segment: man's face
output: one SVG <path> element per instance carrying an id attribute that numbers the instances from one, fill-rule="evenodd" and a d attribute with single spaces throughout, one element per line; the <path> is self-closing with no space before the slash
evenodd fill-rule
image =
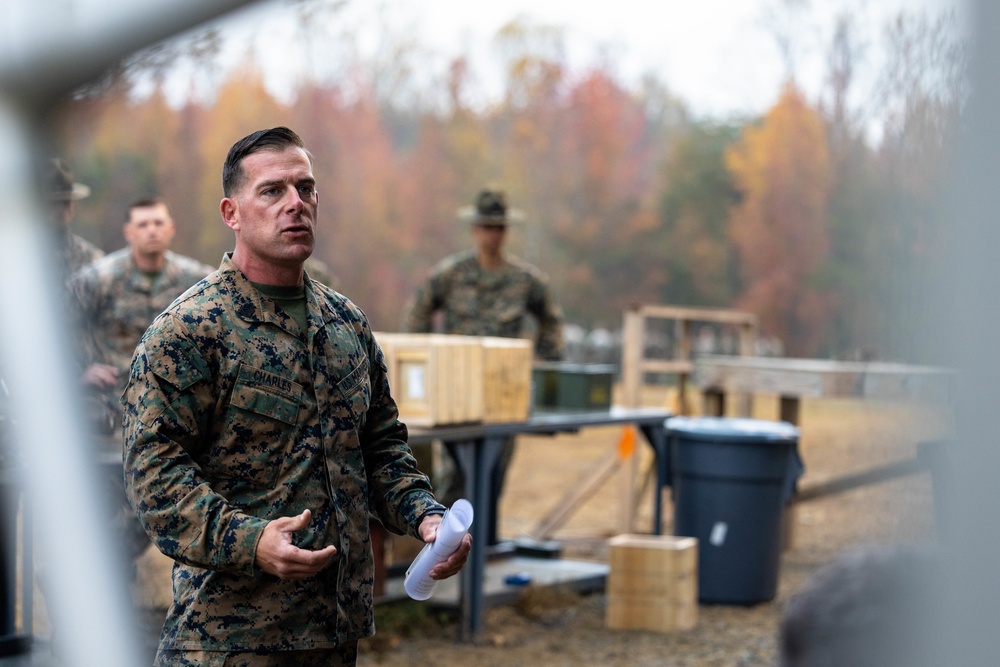
<path id="1" fill-rule="evenodd" d="M 125 239 L 135 252 L 141 255 L 161 255 L 169 248 L 175 233 L 174 223 L 165 204 L 160 203 L 150 206 L 135 207 L 130 210 L 129 219 L 123 230 Z"/>
<path id="2" fill-rule="evenodd" d="M 313 251 L 318 196 L 309 158 L 303 148 L 291 147 L 282 151 L 264 150 L 249 155 L 241 162 L 246 184 L 233 197 L 223 199 L 221 207 L 224 221 L 236 234 L 236 255 L 253 266 L 268 267 L 300 267 Z"/>
<path id="3" fill-rule="evenodd" d="M 494 256 L 499 254 L 502 248 L 506 235 L 507 226 L 503 224 L 481 224 L 473 226 L 473 236 L 478 252 L 488 256 Z"/>

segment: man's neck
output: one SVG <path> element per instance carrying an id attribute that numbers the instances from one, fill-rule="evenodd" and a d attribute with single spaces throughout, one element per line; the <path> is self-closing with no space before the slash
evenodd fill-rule
<path id="1" fill-rule="evenodd" d="M 133 249 L 132 253 L 132 257 L 136 267 L 145 272 L 158 272 L 162 270 L 165 265 L 165 253 L 154 253 L 150 254 L 140 253 Z"/>
<path id="2" fill-rule="evenodd" d="M 476 258 L 480 267 L 485 270 L 495 270 L 500 268 L 503 266 L 504 262 L 502 253 L 491 254 L 480 252 L 478 252 Z"/>
<path id="3" fill-rule="evenodd" d="M 278 265 L 256 261 L 249 255 L 242 255 L 235 249 L 231 256 L 231 262 L 241 270 L 251 282 L 275 286 L 284 286 L 291 287 L 303 283 L 303 264 Z"/>

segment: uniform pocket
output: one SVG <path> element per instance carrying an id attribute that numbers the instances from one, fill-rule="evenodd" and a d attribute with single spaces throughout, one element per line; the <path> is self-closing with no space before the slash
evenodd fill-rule
<path id="1" fill-rule="evenodd" d="M 263 488 L 270 488 L 283 467 L 284 459 L 297 431 L 297 421 L 303 390 L 301 385 L 279 375 L 243 364 L 233 388 L 221 436 L 208 451 L 206 467 L 218 478 L 241 480 Z"/>
<path id="2" fill-rule="evenodd" d="M 363 426 L 365 416 L 370 406 L 371 398 L 370 364 L 367 357 L 363 357 L 357 366 L 337 383 L 337 392 L 341 398 L 340 402 L 350 417 L 358 425 L 359 431 Z"/>

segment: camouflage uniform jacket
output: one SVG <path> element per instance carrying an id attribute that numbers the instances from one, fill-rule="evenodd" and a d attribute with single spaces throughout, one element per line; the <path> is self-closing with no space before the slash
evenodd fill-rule
<path id="1" fill-rule="evenodd" d="M 539 327 L 534 352 L 541 359 L 556 360 L 562 357 L 561 312 L 552 300 L 544 273 L 522 260 L 507 255 L 500 270 L 482 270 L 473 251 L 465 251 L 445 258 L 433 269 L 429 278 L 417 291 L 404 324 L 405 331 L 417 333 L 431 332 L 434 311 L 443 311 L 445 333 L 478 336 L 519 337 L 522 333 L 525 318 L 530 315 L 536 318 Z"/>
<path id="2" fill-rule="evenodd" d="M 119 384 L 115 389 L 115 397 L 119 396 L 124 389 L 131 360 L 136 346 L 152 320 L 187 289 L 212 272 L 213 268 L 194 259 L 168 251 L 163 269 L 154 281 L 135 265 L 130 248 L 123 248 L 104 257 L 78 271 L 69 279 L 69 289 L 75 297 L 81 327 L 87 342 L 86 361 L 108 363 L 120 371 Z"/>
<path id="3" fill-rule="evenodd" d="M 151 325 L 136 350 L 124 402 L 125 480 L 128 498 L 158 549 L 174 559 L 173 603 L 164 623 L 160 647 L 185 650 L 292 650 L 328 648 L 373 634 L 374 567 L 368 522 L 370 512 L 392 532 L 414 534 L 424 514 L 444 512 L 431 494 L 429 481 L 416 467 L 388 385 L 385 362 L 363 313 L 343 296 L 307 277 L 308 332 L 305 338 L 293 320 L 255 289 L 227 255 L 219 269 L 185 293 Z M 309 508 L 312 523 L 294 536 L 297 546 L 314 550 L 333 543 L 339 549 L 334 562 L 314 578 L 284 582 L 254 566 L 255 547 L 268 520 L 298 514 Z"/>
<path id="4" fill-rule="evenodd" d="M 105 255 L 104 251 L 100 249 L 85 239 L 66 230 L 59 237 L 60 254 L 62 263 L 63 276 L 71 275 L 78 270 L 99 259 Z"/>

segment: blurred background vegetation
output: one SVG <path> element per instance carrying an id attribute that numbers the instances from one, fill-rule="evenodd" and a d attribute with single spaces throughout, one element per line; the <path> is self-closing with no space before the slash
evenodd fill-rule
<path id="1" fill-rule="evenodd" d="M 561 27 L 516 20 L 498 30 L 491 44 L 505 74 L 499 98 L 483 103 L 481 82 L 463 54 L 454 55 L 442 76 L 432 76 L 420 65 L 424 52 L 409 34 L 387 30 L 375 55 L 359 57 L 345 13 L 354 0 L 289 0 L 285 7 L 295 21 L 293 47 L 313 66 L 287 74 L 280 92 L 264 77 L 261 52 L 248 47 L 236 65 L 217 26 L 137 53 L 98 83 L 68 98 L 59 115 L 60 148 L 94 194 L 81 205 L 75 230 L 109 251 L 122 245 L 121 226 L 128 202 L 153 192 L 165 197 L 179 226 L 175 249 L 216 266 L 233 238 L 218 216 L 223 158 L 233 141 L 258 128 L 285 124 L 300 133 L 313 154 L 320 195 L 320 234 L 315 256 L 330 267 L 336 287 L 365 309 L 376 330 L 397 331 L 405 302 L 433 264 L 446 254 L 470 245 L 469 232 L 454 216 L 486 182 L 500 184 L 528 220 L 510 231 L 510 250 L 545 269 L 569 321 L 587 328 L 619 328 L 623 310 L 636 303 L 742 308 L 760 315 L 763 335 L 780 338 L 788 356 L 838 357 L 861 349 L 885 360 L 914 361 L 913 337 L 894 328 L 894 322 L 920 322 L 920 297 L 944 256 L 948 225 L 939 212 L 965 99 L 964 48 L 951 14 L 902 13 L 877 30 L 885 58 L 874 59 L 857 14 L 842 13 L 828 43 L 817 45 L 826 54 L 823 91 L 808 97 L 797 83 L 793 24 L 775 20 L 774 35 L 786 54 L 787 81 L 764 115 L 744 118 L 696 118 L 655 72 L 630 85 L 605 58 L 583 67 L 569 65 Z M 168 91 L 167 76 L 179 61 L 197 71 L 212 93 Z M 874 70 L 874 83 L 861 90 L 857 73 Z"/>

